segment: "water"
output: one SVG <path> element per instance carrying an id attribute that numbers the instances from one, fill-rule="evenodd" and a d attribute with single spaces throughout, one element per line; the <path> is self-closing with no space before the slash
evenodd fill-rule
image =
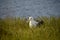
<path id="1" fill-rule="evenodd" d="M 40 16 L 60 16 L 60 0 L 0 0 L 0 17 L 11 16 L 18 16 L 22 17 L 23 16 L 28 16 L 26 17 L 31 16 L 35 17 Z"/>

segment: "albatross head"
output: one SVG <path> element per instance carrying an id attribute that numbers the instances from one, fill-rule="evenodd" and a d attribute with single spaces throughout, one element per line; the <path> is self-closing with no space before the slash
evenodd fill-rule
<path id="1" fill-rule="evenodd" d="M 29 21 L 33 20 L 33 17 L 29 17 Z"/>

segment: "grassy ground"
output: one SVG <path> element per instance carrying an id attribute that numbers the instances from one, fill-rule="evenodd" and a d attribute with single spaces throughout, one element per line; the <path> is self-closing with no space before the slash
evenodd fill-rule
<path id="1" fill-rule="evenodd" d="M 29 27 L 27 23 L 24 23 L 27 21 L 23 19 L 25 18 L 19 19 L 21 18 L 6 18 L 2 20 L 1 18 L 0 21 L 0 40 L 60 40 L 60 18 L 51 17 L 49 18 L 45 17 L 41 17 L 41 18 L 36 18 L 40 20 L 41 19 L 44 21 L 44 24 L 39 26 L 40 27 L 32 28 L 33 29 L 29 28 Z"/>

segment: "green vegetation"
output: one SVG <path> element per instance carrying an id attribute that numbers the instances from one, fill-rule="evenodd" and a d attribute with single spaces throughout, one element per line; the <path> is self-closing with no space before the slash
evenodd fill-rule
<path id="1" fill-rule="evenodd" d="M 29 28 L 28 23 L 26 23 L 26 21 L 23 17 L 22 19 L 18 18 L 12 18 L 6 17 L 8 18 L 0 19 L 0 40 L 60 40 L 60 18 L 51 17 L 49 18 L 45 17 L 41 17 L 37 18 L 38 20 L 42 19 L 44 22 L 44 24 L 39 26 L 40 27 L 33 28 Z"/>

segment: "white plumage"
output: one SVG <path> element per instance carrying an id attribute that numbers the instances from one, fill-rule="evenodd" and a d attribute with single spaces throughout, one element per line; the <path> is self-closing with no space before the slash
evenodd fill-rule
<path id="1" fill-rule="evenodd" d="M 35 27 L 36 27 L 39 22 L 36 21 L 32 18 L 34 17 L 29 17 L 29 26 L 30 28 Z"/>

